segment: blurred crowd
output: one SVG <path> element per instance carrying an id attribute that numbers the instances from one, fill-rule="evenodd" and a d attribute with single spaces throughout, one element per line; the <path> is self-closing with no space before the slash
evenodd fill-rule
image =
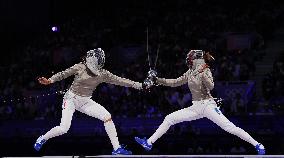
<path id="1" fill-rule="evenodd" d="M 263 93 L 263 98 L 265 101 L 261 106 L 265 108 L 266 109 L 278 109 L 282 111 L 283 110 L 284 100 L 284 96 L 283 98 L 284 92 L 283 93 L 284 83 L 284 52 L 282 52 L 278 58 L 274 61 L 273 66 L 273 70 L 264 77 L 262 85 Z"/>
<path id="2" fill-rule="evenodd" d="M 272 33 L 278 26 L 284 13 L 280 5 L 274 5 L 281 2 L 272 3 L 268 1 L 252 2 L 234 2 L 226 7 L 222 7 L 222 3 L 232 3 L 224 1 L 183 1 L 150 1 L 122 3 L 120 7 L 108 5 L 110 11 L 106 14 L 105 8 L 96 7 L 83 16 L 76 16 L 60 23 L 58 32 L 47 31 L 43 32 L 35 39 L 29 42 L 23 47 L 14 49 L 15 55 L 8 61 L 9 65 L 0 66 L 1 77 L 0 82 L 0 119 L 38 119 L 61 118 L 61 112 L 62 94 L 55 92 L 67 90 L 72 81 L 72 77 L 49 86 L 38 85 L 36 78 L 42 76 L 49 77 L 53 74 L 67 68 L 80 61 L 85 52 L 89 49 L 100 47 L 106 51 L 106 64 L 105 68 L 119 76 L 142 82 L 149 69 L 146 48 L 146 30 L 148 26 L 149 36 L 149 52 L 153 64 L 159 48 L 157 67 L 158 77 L 176 78 L 183 74 L 187 69 L 185 62 L 186 53 L 191 49 L 201 49 L 212 52 L 216 60 L 211 66 L 215 81 L 246 81 L 251 79 L 255 71 L 255 61 L 261 61 L 264 54 L 260 50 L 265 49 L 265 40 L 270 38 Z M 93 99 L 104 106 L 115 117 L 162 117 L 175 110 L 189 106 L 191 102 L 191 95 L 186 85 L 177 88 L 155 87 L 150 93 L 108 84 L 101 84 L 94 93 Z M 279 101 L 272 103 L 278 106 L 283 105 L 283 56 L 275 61 L 272 72 L 264 78 L 263 89 L 265 98 Z M 235 48 L 228 45 L 228 36 L 243 34 L 250 42 L 241 48 Z M 240 96 L 236 94 L 236 98 L 227 106 L 233 106 L 227 110 L 231 112 L 240 111 L 246 111 L 238 108 L 242 102 Z M 75 117 L 85 117 L 81 114 L 77 113 Z M 243 150 L 236 147 L 234 151 Z"/>

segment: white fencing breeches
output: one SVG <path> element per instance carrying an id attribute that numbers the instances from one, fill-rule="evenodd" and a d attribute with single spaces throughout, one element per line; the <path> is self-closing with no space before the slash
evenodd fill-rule
<path id="1" fill-rule="evenodd" d="M 105 127 L 106 131 L 110 138 L 115 150 L 116 149 L 120 146 L 119 145 L 116 130 L 114 125 L 112 121 L 111 120 L 107 122 L 106 121 L 111 118 L 111 114 L 102 106 L 91 99 L 91 97 L 85 97 L 79 96 L 75 94 L 70 91 L 69 91 L 65 94 L 62 106 L 62 116 L 60 125 L 53 128 L 49 131 L 43 136 L 43 139 L 47 140 L 54 137 L 61 135 L 67 132 L 70 128 L 73 114 L 76 110 L 88 115 L 94 117 L 105 122 L 105 125 Z"/>
<path id="2" fill-rule="evenodd" d="M 253 139 L 249 134 L 242 129 L 238 127 L 237 127 L 224 116 L 217 106 L 217 105 L 213 99 L 205 99 L 207 100 L 197 101 L 193 101 L 193 105 L 187 108 L 182 109 L 172 113 L 166 116 L 163 122 L 153 135 L 148 139 L 148 143 L 153 143 L 164 134 L 168 130 L 170 126 L 184 121 L 190 121 L 198 119 L 205 117 L 209 119 L 226 131 L 239 137 L 255 146 L 259 143 Z"/>

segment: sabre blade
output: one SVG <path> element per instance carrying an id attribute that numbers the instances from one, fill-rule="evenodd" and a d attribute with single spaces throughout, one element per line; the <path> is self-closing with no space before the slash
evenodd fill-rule
<path id="1" fill-rule="evenodd" d="M 154 69 L 155 71 L 156 67 L 158 59 L 160 47 L 160 45 L 159 43 L 157 50 L 156 57 L 154 65 Z"/>
<path id="2" fill-rule="evenodd" d="M 149 51 L 149 43 L 148 30 L 148 26 L 146 29 L 146 49 L 148 57 L 148 63 L 151 70 L 151 63 Z"/>

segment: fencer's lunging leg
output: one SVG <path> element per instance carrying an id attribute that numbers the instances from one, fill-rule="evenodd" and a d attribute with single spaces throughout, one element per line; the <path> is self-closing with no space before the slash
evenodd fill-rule
<path id="1" fill-rule="evenodd" d="M 104 126 L 108 136 L 110 139 L 114 150 L 116 150 L 121 147 L 120 146 L 118 138 L 116 129 L 114 124 L 111 118 L 111 114 L 102 106 L 91 99 L 86 99 L 82 100 L 84 106 L 78 109 L 77 110 L 88 115 L 100 119 L 98 120 L 102 120 L 104 122 Z"/>
<path id="2" fill-rule="evenodd" d="M 75 111 L 74 102 L 73 104 L 72 100 L 64 100 L 63 103 L 62 116 L 60 125 L 53 128 L 45 134 L 42 138 L 46 140 L 47 140 L 54 137 L 67 133 L 67 132 L 69 129 L 70 128 L 73 114 Z"/>
<path id="3" fill-rule="evenodd" d="M 254 146 L 255 146 L 260 143 L 255 140 L 246 132 L 242 129 L 238 127 L 237 127 L 224 116 L 216 105 L 211 103 L 206 108 L 204 112 L 205 116 L 223 129 L 228 132 L 232 134 L 237 136 L 243 140 L 247 141 L 248 142 Z"/>
<path id="4" fill-rule="evenodd" d="M 171 126 L 184 121 L 189 121 L 201 118 L 201 116 L 196 113 L 197 112 L 192 111 L 190 107 L 186 108 L 185 108 L 172 113 L 166 116 L 163 122 L 156 131 L 147 141 L 148 144 L 152 144 L 164 134 L 165 134 L 170 127 Z"/>

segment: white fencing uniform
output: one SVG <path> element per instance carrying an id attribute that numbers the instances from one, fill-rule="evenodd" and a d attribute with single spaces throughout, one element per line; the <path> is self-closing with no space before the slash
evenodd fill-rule
<path id="1" fill-rule="evenodd" d="M 101 69 L 99 74 L 95 75 L 89 70 L 87 68 L 84 63 L 79 63 L 67 69 L 52 76 L 50 79 L 52 83 L 58 81 L 59 81 L 72 75 L 75 75 L 75 78 L 70 88 L 66 94 L 65 94 L 62 106 L 62 116 L 60 125 L 53 128 L 45 134 L 42 138 L 47 140 L 53 137 L 61 135 L 67 132 L 70 129 L 73 113 L 77 110 L 90 116 L 96 118 L 105 122 L 104 126 L 113 146 L 114 150 L 118 149 L 120 147 L 118 139 L 116 130 L 114 124 L 111 120 L 111 114 L 102 106 L 91 99 L 92 94 L 95 89 L 100 83 L 104 82 L 127 87 L 132 87 L 136 89 L 142 89 L 142 84 L 123 78 L 114 75 L 107 70 Z"/>
<path id="2" fill-rule="evenodd" d="M 158 78 L 157 81 L 159 84 L 167 86 L 176 87 L 188 83 L 188 85 L 192 95 L 192 100 L 193 105 L 187 108 L 182 109 L 172 113 L 166 116 L 163 122 L 156 131 L 147 141 L 150 144 L 154 143 L 157 139 L 161 137 L 172 125 L 185 121 L 190 121 L 198 119 L 205 117 L 212 121 L 226 131 L 239 137 L 255 146 L 259 143 L 253 139 L 248 133 L 241 129 L 242 128 L 237 127 L 224 116 L 217 106 L 210 93 L 214 86 L 212 74 L 209 68 L 207 68 L 202 72 L 199 71 L 205 63 L 203 59 L 198 59 L 194 61 L 192 69 L 190 69 L 180 77 L 176 79 L 170 79 Z"/>

